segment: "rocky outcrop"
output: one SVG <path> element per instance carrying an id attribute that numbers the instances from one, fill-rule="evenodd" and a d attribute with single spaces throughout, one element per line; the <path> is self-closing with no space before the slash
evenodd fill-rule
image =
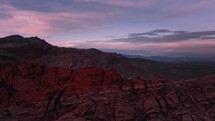
<path id="1" fill-rule="evenodd" d="M 52 121 L 56 120 L 60 121 L 71 120 L 94 120 L 114 120 L 118 121 L 125 120 L 137 121 L 148 120 L 157 120 L 155 121 L 169 120 L 196 121 L 201 120 L 214 121 L 214 105 L 215 99 L 214 86 L 215 84 L 214 77 L 207 77 L 196 80 L 197 79 L 172 82 L 173 81 L 155 79 L 150 81 L 144 80 L 140 78 L 122 78 L 116 71 L 109 69 L 103 69 L 99 67 L 86 67 L 78 70 L 74 70 L 70 68 L 62 68 L 31 63 L 22 63 L 24 64 L 12 65 L 2 65 L 0 68 L 0 120 L 13 120 L 30 121 L 45 120 Z"/>
<path id="2" fill-rule="evenodd" d="M 115 85 L 113 84 L 116 79 L 120 78 L 118 74 L 112 70 L 105 70 L 98 67 L 88 67 L 75 71 L 70 68 L 63 68 L 48 66 L 42 66 L 38 64 L 28 63 L 29 64 L 25 64 L 13 65 L 5 65 L 1 67 L 0 73 L 1 85 L 2 85 L 1 89 L 4 93 L 3 97 L 8 97 L 8 100 L 13 102 L 12 98 L 16 99 L 17 98 L 27 101 L 28 100 L 35 99 L 35 96 L 39 99 L 46 98 L 47 94 L 52 91 L 64 89 L 71 90 L 75 92 L 80 95 L 82 94 L 93 93 L 97 92 L 98 93 L 103 90 L 110 89 Z M 41 95 L 39 97 L 33 95 Z M 11 97 L 10 94 L 8 94 L 11 93 Z M 6 98 L 1 98 L 4 99 Z M 7 101 L 2 101 L 5 102 Z"/>

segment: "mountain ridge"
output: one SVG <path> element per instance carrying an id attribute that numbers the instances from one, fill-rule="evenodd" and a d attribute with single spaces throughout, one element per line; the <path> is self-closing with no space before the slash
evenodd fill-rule
<path id="1" fill-rule="evenodd" d="M 24 42 L 29 41 L 30 44 L 26 44 L 18 43 L 13 46 L 7 47 L 1 46 L 1 45 L 5 45 L 0 42 L 0 47 L 2 57 L 0 60 L 0 62 L 7 63 L 7 62 L 14 63 L 22 63 L 29 62 L 38 63 L 44 65 L 49 65 L 59 67 L 66 67 L 76 69 L 85 67 L 90 66 L 97 66 L 99 67 L 113 69 L 120 73 L 121 75 L 129 77 L 139 77 L 148 79 L 151 78 L 174 79 L 183 79 L 192 78 L 201 75 L 211 74 L 215 73 L 214 66 L 207 65 L 187 64 L 182 64 L 164 63 L 152 61 L 151 60 L 134 58 L 135 59 L 124 57 L 123 55 L 114 53 L 103 52 L 99 50 L 93 48 L 89 49 L 85 49 L 67 48 L 54 46 L 37 37 L 24 38 L 24 37 L 17 35 L 14 36 L 11 36 L 0 39 L 0 41 L 6 41 L 10 44 L 11 41 L 22 41 Z M 34 42 L 38 40 L 40 42 Z"/>
<path id="2" fill-rule="evenodd" d="M 197 58 L 191 57 L 179 57 L 163 56 L 148 56 L 134 55 L 130 55 L 122 54 L 126 57 L 130 58 L 134 58 L 147 59 L 152 60 L 158 62 L 163 62 L 178 63 L 198 63 L 202 64 L 200 63 L 204 64 L 204 63 L 206 64 L 215 63 L 215 61 L 211 59 L 205 58 L 201 58 L 195 57 Z"/>

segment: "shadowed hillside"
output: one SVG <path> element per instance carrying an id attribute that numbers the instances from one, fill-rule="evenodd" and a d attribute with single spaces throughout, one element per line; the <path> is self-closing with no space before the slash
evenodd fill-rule
<path id="1" fill-rule="evenodd" d="M 187 64 L 183 64 L 161 63 L 143 59 L 135 59 L 127 58 L 119 54 L 113 53 L 108 53 L 104 52 L 94 49 L 84 49 L 66 48 L 53 46 L 42 40 L 37 37 L 24 38 L 18 35 L 14 35 L 0 39 L 0 63 L 16 63 L 31 62 L 38 63 L 44 65 L 50 65 L 60 67 L 67 67 L 75 69 L 82 68 L 88 66 L 97 66 L 99 67 L 113 69 L 120 73 L 120 74 L 129 78 L 132 77 L 141 77 L 147 79 L 154 78 L 171 79 L 178 80 L 183 79 L 194 78 L 203 76 L 213 74 L 215 73 L 215 65 Z"/>

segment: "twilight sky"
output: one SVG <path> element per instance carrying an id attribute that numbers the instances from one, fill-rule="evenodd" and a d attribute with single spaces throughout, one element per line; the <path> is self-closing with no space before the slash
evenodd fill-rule
<path id="1" fill-rule="evenodd" d="M 215 59 L 215 0 L 0 0 L 0 37 L 16 34 L 28 37 L 31 36 L 37 36 L 44 39 L 48 42 L 54 45 L 61 46 L 83 48 L 95 48 L 107 51 L 112 51 L 127 54 L 132 54 L 148 56 L 154 55 L 182 57 L 203 57 Z"/>

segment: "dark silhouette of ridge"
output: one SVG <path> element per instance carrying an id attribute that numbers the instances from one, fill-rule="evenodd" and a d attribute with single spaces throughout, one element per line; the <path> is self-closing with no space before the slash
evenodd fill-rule
<path id="1" fill-rule="evenodd" d="M 12 36 L 3 37 L 5 38 L 0 38 L 0 44 L 4 44 L 15 43 L 19 44 L 24 43 L 34 43 L 46 45 L 52 46 L 44 40 L 41 39 L 36 36 L 34 37 L 25 38 L 19 35 L 10 35 Z"/>
<path id="2" fill-rule="evenodd" d="M 98 67 L 114 69 L 122 75 L 130 78 L 138 76 L 144 78 L 151 78 L 176 79 L 184 79 L 211 74 L 215 74 L 215 69 L 213 65 L 209 65 L 187 64 L 178 64 L 157 62 L 145 59 L 133 58 L 127 58 L 120 54 L 103 52 L 94 48 L 86 49 L 81 49 L 60 47 L 54 46 L 48 43 L 44 40 L 37 37 L 31 37 L 25 38 L 19 35 L 10 35 L 12 36 L 5 37 L 0 39 L 0 63 L 22 63 L 29 62 L 38 63 L 44 65 L 49 65 L 59 67 L 71 68 L 76 69 L 85 67 L 90 66 L 98 66 Z"/>
<path id="3" fill-rule="evenodd" d="M 152 60 L 158 62 L 162 62 L 177 63 L 192 63 L 207 64 L 214 64 L 215 62 L 214 60 L 207 58 L 195 57 L 197 58 L 191 57 L 177 57 L 161 56 L 149 56 L 133 55 L 124 55 L 125 57 L 132 58 L 136 58 L 145 59 Z"/>
<path id="4" fill-rule="evenodd" d="M 41 39 L 37 37 L 33 37 L 25 38 L 19 35 L 10 35 L 12 36 L 5 37 L 0 39 L 0 49 L 3 51 L 7 52 L 8 54 L 14 56 L 12 57 L 23 58 L 20 60 L 29 60 L 33 59 L 38 58 L 46 54 L 47 54 L 47 50 L 49 50 L 52 46 L 52 45 L 48 43 L 44 40 Z"/>

